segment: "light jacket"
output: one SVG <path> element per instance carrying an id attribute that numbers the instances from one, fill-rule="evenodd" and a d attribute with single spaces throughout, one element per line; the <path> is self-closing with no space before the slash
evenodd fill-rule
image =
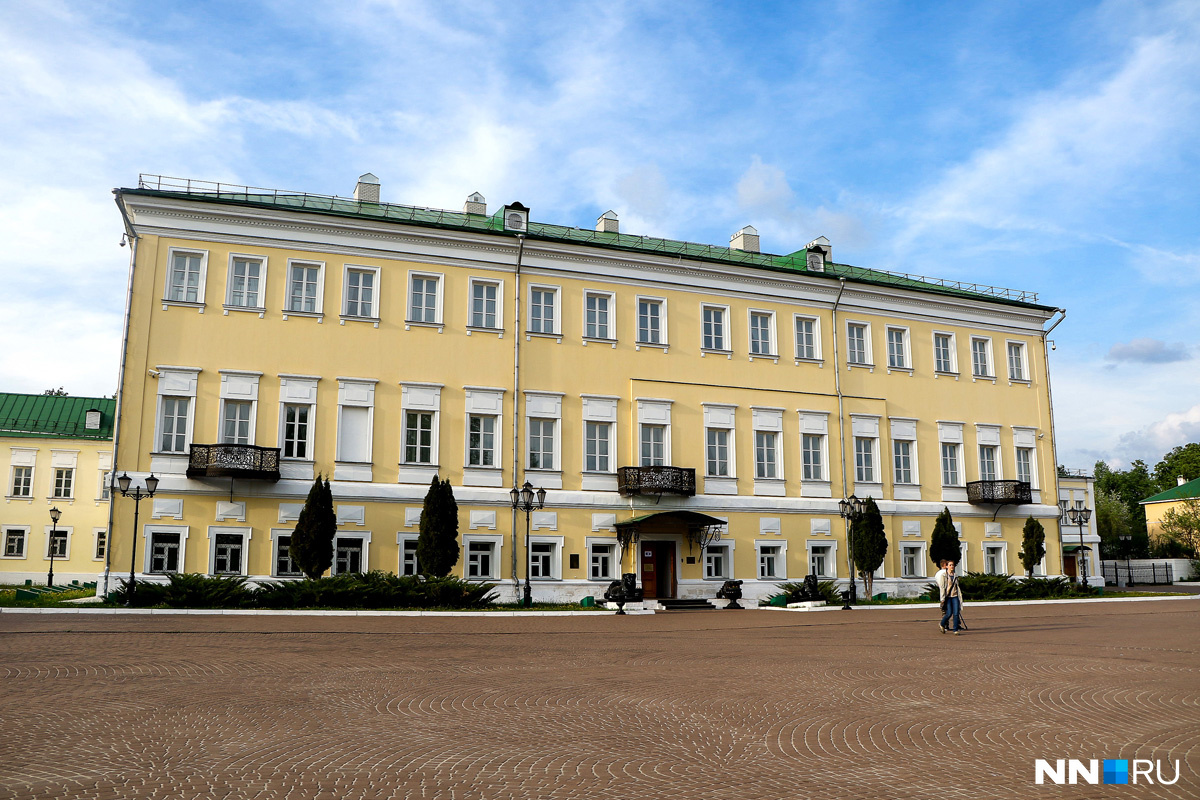
<path id="1" fill-rule="evenodd" d="M 947 570 L 942 569 L 934 576 L 940 591 L 940 600 L 944 600 L 948 597 L 957 597 L 961 599 L 961 592 L 957 574 L 952 579 Z"/>

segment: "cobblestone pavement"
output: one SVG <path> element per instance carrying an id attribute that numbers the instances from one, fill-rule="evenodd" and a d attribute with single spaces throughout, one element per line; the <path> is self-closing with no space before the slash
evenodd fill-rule
<path id="1" fill-rule="evenodd" d="M 640 798 L 903 798 L 1126 797 L 1197 798 L 1200 786 L 1200 600 L 966 609 L 972 631 L 960 637 L 939 634 L 931 610 L 676 612 L 640 617 L 454 618 L 114 616 L 0 614 L 0 798 L 462 798 Z M 1171 786 L 1034 786 L 1034 758 L 1177 758 L 1183 772 Z"/>

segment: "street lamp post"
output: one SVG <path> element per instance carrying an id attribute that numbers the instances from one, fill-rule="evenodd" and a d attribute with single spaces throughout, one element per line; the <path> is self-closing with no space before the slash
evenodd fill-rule
<path id="1" fill-rule="evenodd" d="M 1079 527 L 1079 540 L 1080 540 L 1078 561 L 1081 565 L 1079 579 L 1080 585 L 1087 586 L 1087 558 L 1084 549 L 1083 530 L 1083 526 L 1089 522 L 1092 511 L 1087 508 L 1072 508 L 1068 510 L 1068 515 L 1071 522 Z"/>
<path id="2" fill-rule="evenodd" d="M 127 605 L 133 607 L 135 588 L 136 542 L 140 503 L 143 498 L 153 497 L 160 481 L 152 474 L 145 479 L 145 491 L 140 487 L 134 487 L 131 492 L 132 479 L 124 472 L 117 480 L 119 490 L 124 497 L 131 497 L 135 502 L 135 514 L 131 547 L 131 560 L 129 586 L 127 596 Z"/>
<path id="3" fill-rule="evenodd" d="M 52 507 L 49 513 L 52 520 L 52 529 L 49 542 L 50 562 L 47 585 L 49 587 L 53 587 L 54 583 L 54 561 L 56 556 L 57 542 L 57 522 L 59 521 L 61 513 L 57 507 Z"/>
<path id="4" fill-rule="evenodd" d="M 850 530 L 851 525 L 861 514 L 865 505 L 864 501 L 851 494 L 849 498 L 845 498 L 839 501 L 839 512 L 845 523 L 847 546 L 847 555 L 850 578 L 849 598 L 848 603 L 853 604 L 857 603 L 857 594 L 855 574 L 855 563 L 852 537 Z"/>
<path id="5" fill-rule="evenodd" d="M 1132 534 L 1119 534 L 1118 537 L 1121 543 L 1126 556 L 1127 566 L 1127 585 L 1133 585 L 1130 561 L 1130 552 L 1131 548 Z"/>
<path id="6" fill-rule="evenodd" d="M 526 572 L 523 593 L 522 605 L 529 608 L 532 604 L 532 596 L 530 578 L 531 557 L 530 548 L 530 516 L 533 510 L 541 510 L 544 506 L 546 492 L 545 488 L 534 489 L 527 480 L 521 489 L 514 487 L 510 492 L 511 505 L 514 510 L 524 510 L 526 518 L 525 544 L 526 560 Z"/>

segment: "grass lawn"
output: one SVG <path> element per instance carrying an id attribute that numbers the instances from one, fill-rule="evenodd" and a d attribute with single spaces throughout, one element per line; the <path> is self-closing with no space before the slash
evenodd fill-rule
<path id="1" fill-rule="evenodd" d="M 27 588 L 23 586 L 0 586 L 0 607 L 76 607 L 76 604 L 68 604 L 63 601 L 95 596 L 95 589 L 83 588 L 38 596 L 37 598 L 26 600 L 17 600 L 17 588 Z"/>

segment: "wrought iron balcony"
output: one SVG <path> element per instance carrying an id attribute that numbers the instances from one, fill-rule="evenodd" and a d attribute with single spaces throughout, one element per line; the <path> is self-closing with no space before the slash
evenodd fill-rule
<path id="1" fill-rule="evenodd" d="M 191 444 L 186 475 L 191 478 L 235 477 L 276 481 L 280 479 L 279 464 L 280 449 L 238 444 L 215 444 L 211 445 Z"/>
<path id="2" fill-rule="evenodd" d="M 695 469 L 664 466 L 649 466 L 647 467 L 619 467 L 618 472 L 618 491 L 623 496 L 673 494 L 683 496 L 694 496 L 696 492 L 695 485 Z"/>
<path id="3" fill-rule="evenodd" d="M 1013 480 L 995 480 L 991 481 L 975 481 L 966 483 L 968 503 L 985 505 L 990 504 L 1000 505 L 1009 504 L 1028 504 L 1032 502 L 1031 484 L 1029 482 Z"/>

